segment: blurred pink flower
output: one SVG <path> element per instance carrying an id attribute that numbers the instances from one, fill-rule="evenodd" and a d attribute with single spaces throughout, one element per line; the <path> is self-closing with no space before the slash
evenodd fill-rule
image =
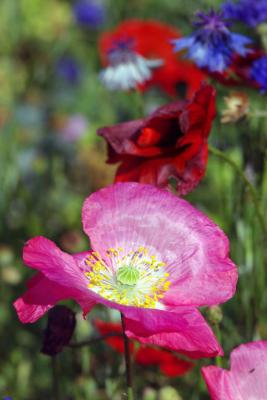
<path id="1" fill-rule="evenodd" d="M 241 345 L 232 351 L 230 358 L 230 371 L 214 366 L 202 367 L 202 373 L 207 385 L 212 400 L 267 400 L 267 341 L 257 341 Z"/>
<path id="2" fill-rule="evenodd" d="M 136 183 L 119 183 L 93 193 L 85 200 L 82 216 L 84 231 L 90 238 L 93 251 L 70 255 L 62 251 L 51 241 L 43 237 L 37 237 L 28 241 L 24 247 L 23 258 L 25 264 L 39 271 L 29 282 L 27 292 L 14 303 L 21 322 L 34 322 L 60 300 L 73 298 L 81 305 L 85 316 L 97 302 L 118 310 L 124 314 L 127 336 L 136 339 L 142 343 L 149 343 L 176 350 L 195 358 L 212 356 L 222 354 L 222 350 L 211 330 L 196 307 L 221 303 L 232 297 L 236 290 L 237 269 L 228 257 L 229 247 L 227 238 L 221 230 L 204 215 L 185 201 L 164 190 L 148 185 Z"/>
<path id="3" fill-rule="evenodd" d="M 83 115 L 79 114 L 76 114 L 69 116 L 66 120 L 64 125 L 61 129 L 60 133 L 62 138 L 67 142 L 74 142 L 78 140 L 84 135 L 86 131 L 88 126 L 88 122 L 86 118 Z"/>

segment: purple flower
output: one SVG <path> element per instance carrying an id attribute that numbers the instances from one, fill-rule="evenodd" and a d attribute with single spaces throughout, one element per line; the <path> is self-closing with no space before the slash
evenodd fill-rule
<path id="1" fill-rule="evenodd" d="M 60 133 L 63 140 L 70 143 L 75 142 L 81 138 L 86 131 L 88 127 L 88 122 L 84 116 L 80 114 L 73 114 L 73 115 L 69 117 L 66 121 L 66 123 Z"/>
<path id="2" fill-rule="evenodd" d="M 251 76 L 259 85 L 262 92 L 263 93 L 267 92 L 267 55 L 265 55 L 253 62 L 251 69 Z"/>
<path id="3" fill-rule="evenodd" d="M 104 6 L 100 2 L 89 0 L 79 0 L 74 4 L 73 9 L 74 16 L 77 23 L 86 27 L 89 27 L 94 29 L 101 25 L 105 22 L 106 14 Z"/>
<path id="4" fill-rule="evenodd" d="M 267 20 L 267 0 L 240 0 L 237 2 L 229 1 L 222 4 L 222 10 L 225 17 L 226 18 L 243 22 L 244 23 L 251 27 L 255 27 L 259 24 Z"/>
<path id="5" fill-rule="evenodd" d="M 56 71 L 59 76 L 71 84 L 76 84 L 80 81 L 79 80 L 81 74 L 81 70 L 79 65 L 75 59 L 76 58 L 74 58 L 70 56 L 62 56 L 58 61 L 56 65 Z"/>
<path id="6" fill-rule="evenodd" d="M 173 40 L 174 47 L 174 51 L 179 51 L 187 48 L 187 57 L 194 61 L 198 67 L 207 69 L 212 72 L 222 72 L 230 65 L 233 53 L 244 56 L 251 51 L 245 47 L 252 42 L 251 39 L 239 34 L 233 33 L 229 30 L 229 24 L 224 19 L 222 13 L 217 13 L 212 9 L 207 15 L 199 11 L 196 15 L 197 19 L 194 23 L 197 29 L 193 34 L 188 37 Z"/>

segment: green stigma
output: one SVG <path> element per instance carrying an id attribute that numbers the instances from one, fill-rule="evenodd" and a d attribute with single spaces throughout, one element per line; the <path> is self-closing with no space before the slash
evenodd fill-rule
<path id="1" fill-rule="evenodd" d="M 120 283 L 125 284 L 130 286 L 134 286 L 137 282 L 139 278 L 139 272 L 136 268 L 129 266 L 124 266 L 119 268 L 116 274 L 117 279 Z"/>

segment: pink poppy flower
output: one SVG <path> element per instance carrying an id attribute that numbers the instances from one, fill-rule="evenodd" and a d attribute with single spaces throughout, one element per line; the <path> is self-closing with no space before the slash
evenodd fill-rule
<path id="1" fill-rule="evenodd" d="M 198 310 L 197 306 L 213 305 L 224 302 L 233 296 L 236 287 L 237 269 L 228 256 L 229 247 L 227 238 L 221 230 L 204 215 L 185 201 L 164 190 L 148 185 L 136 183 L 119 183 L 93 193 L 85 200 L 82 216 L 84 231 L 90 238 L 93 251 L 72 255 L 63 252 L 51 241 L 43 237 L 37 237 L 28 241 L 24 247 L 23 258 L 25 264 L 39 271 L 37 275 L 30 280 L 27 292 L 14 303 L 21 322 L 34 322 L 59 300 L 73 298 L 80 304 L 85 315 L 97 303 L 116 309 L 123 313 L 128 337 L 181 352 L 193 358 L 206 357 L 222 354 L 222 350 L 211 330 Z"/>
<path id="2" fill-rule="evenodd" d="M 218 367 L 210 366 L 202 368 L 202 373 L 208 388 L 212 400 L 267 400 L 267 341 L 257 341 L 241 345 L 232 351 L 230 358 L 230 371 L 228 371 Z"/>

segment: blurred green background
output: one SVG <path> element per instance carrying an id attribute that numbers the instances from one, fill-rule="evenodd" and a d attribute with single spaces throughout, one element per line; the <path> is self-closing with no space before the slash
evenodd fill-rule
<path id="1" fill-rule="evenodd" d="M 88 242 L 81 228 L 81 208 L 84 198 L 94 191 L 112 182 L 115 169 L 105 164 L 105 144 L 96 135 L 96 128 L 137 117 L 137 111 L 132 105 L 134 100 L 129 93 L 110 93 L 102 85 L 98 77 L 100 66 L 97 42 L 101 32 L 112 28 L 127 18 L 155 19 L 172 25 L 185 34 L 190 33 L 192 14 L 198 9 L 206 10 L 221 1 L 145 0 L 103 0 L 102 5 L 105 9 L 105 19 L 98 27 L 83 27 L 75 20 L 73 10 L 74 2 L 70 0 L 0 0 L 0 219 L 0 398 L 8 395 L 17 400 L 31 400 L 54 399 L 53 374 L 57 373 L 61 400 L 104 399 L 120 399 L 124 387 L 123 360 L 102 342 L 91 348 L 68 349 L 58 356 L 56 371 L 50 358 L 40 353 L 43 330 L 46 324 L 46 316 L 33 325 L 21 325 L 11 304 L 25 289 L 25 281 L 33 272 L 22 266 L 21 251 L 26 240 L 36 235 L 43 235 L 55 241 L 65 250 L 70 252 L 88 250 Z M 223 319 L 219 329 L 226 356 L 223 362 L 226 367 L 230 350 L 241 342 L 267 337 L 266 312 L 266 240 L 261 227 L 247 186 L 232 166 L 211 154 L 206 175 L 198 188 L 186 198 L 215 220 L 231 239 L 231 257 L 239 266 L 240 279 L 236 296 L 222 307 Z M 218 114 L 210 139 L 211 144 L 223 151 L 244 171 L 256 188 L 263 214 L 266 215 L 267 180 L 265 167 L 267 128 L 266 118 L 248 118 L 235 124 L 221 125 L 220 119 L 224 96 L 231 90 L 215 83 L 218 90 Z M 154 368 L 143 370 L 137 367 L 135 381 L 139 399 L 151 400 L 188 399 L 196 400 L 209 398 L 199 372 L 200 366 L 215 361 L 204 360 L 197 362 L 193 371 L 181 378 L 165 378 Z M 78 311 L 75 339 L 80 340 L 94 334 L 90 321 L 94 317 L 113 318 L 113 313 L 97 308 L 84 322 L 78 308 L 70 302 L 72 310 Z M 144 101 L 146 109 L 171 101 L 167 95 L 155 90 L 144 93 Z M 255 91 L 246 91 L 254 109 L 266 109 L 264 98 Z"/>

